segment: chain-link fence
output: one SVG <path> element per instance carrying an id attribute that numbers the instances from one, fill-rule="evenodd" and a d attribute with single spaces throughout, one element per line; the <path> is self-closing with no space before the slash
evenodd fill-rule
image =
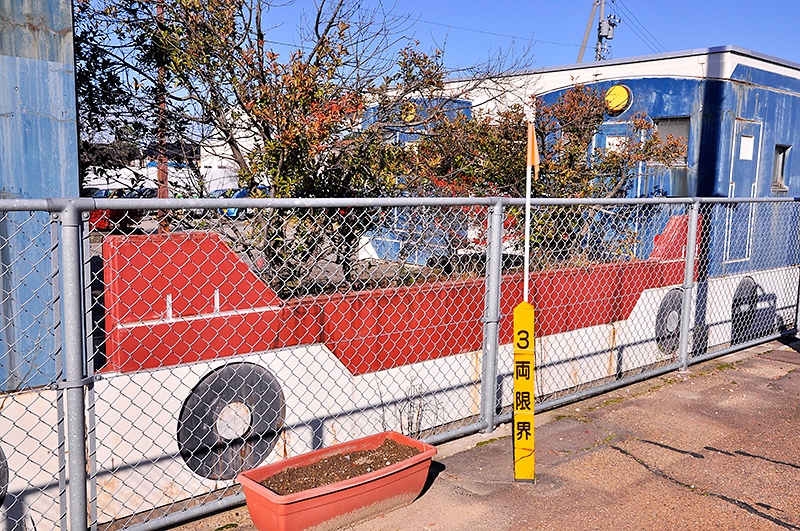
<path id="1" fill-rule="evenodd" d="M 64 523 L 60 509 L 64 507 L 66 491 L 64 431 L 64 392 L 56 385 L 62 378 L 60 293 L 58 247 L 58 225 L 51 222 L 48 212 L 0 210 L 0 272 L 2 284 L 0 293 L 0 384 L 2 395 L 0 419 L 0 494 L 3 498 L 3 513 L 7 529 L 29 528 L 35 521 L 38 528 L 57 528 Z M 28 507 L 37 507 L 36 515 L 29 513 Z"/>
<path id="2" fill-rule="evenodd" d="M 0 363 L 4 395 L 0 417 L 1 481 L 5 511 L 0 529 L 145 529 L 159 527 L 244 501 L 235 478 L 241 470 L 389 429 L 434 443 L 510 421 L 512 405 L 512 308 L 523 299 L 523 201 L 504 199 L 403 198 L 366 200 L 83 200 L 55 202 L 0 202 L 0 257 L 2 261 L 2 311 Z M 669 199 L 661 200 L 536 200 L 531 210 L 530 299 L 536 309 L 536 407 L 538 411 L 796 330 L 798 289 L 798 206 L 786 199 L 746 201 Z"/>

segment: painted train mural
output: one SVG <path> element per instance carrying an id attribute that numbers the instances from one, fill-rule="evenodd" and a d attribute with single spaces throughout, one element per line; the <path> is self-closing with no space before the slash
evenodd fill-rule
<path id="1" fill-rule="evenodd" d="M 298 299 L 281 299 L 216 232 L 197 232 L 169 235 L 105 235 L 102 252 L 105 360 L 89 393 L 92 516 L 101 524 L 118 520 L 131 523 L 227 494 L 240 470 L 389 428 L 421 436 L 438 427 L 454 425 L 479 415 L 484 279 L 454 280 Z M 689 139 L 686 165 L 655 173 L 643 168 L 631 196 L 767 197 L 800 195 L 800 162 L 794 161 L 794 146 L 800 146 L 800 66 L 731 47 L 544 70 L 538 74 L 551 99 L 567 88 L 569 78 L 583 76 L 627 97 L 621 113 L 606 125 L 597 145 L 612 144 L 630 112 L 645 111 L 660 129 Z M 537 309 L 540 398 L 619 378 L 674 359 L 680 317 L 688 217 L 682 205 L 639 211 L 637 231 L 643 235 L 630 260 L 535 272 L 530 297 Z M 795 329 L 798 294 L 798 213 L 794 203 L 702 205 L 699 217 L 690 349 L 695 355 Z M 0 517 L 0 530 L 57 527 L 63 512 L 59 492 L 60 442 L 55 389 L 32 386 L 6 396 L 0 418 L 4 517 Z M 522 279 L 517 273 L 503 276 L 498 384 L 500 406 L 511 403 L 511 308 L 521 299 Z M 439 404 L 435 415 L 423 410 L 422 404 Z M 366 240 L 374 251 L 382 242 Z"/>

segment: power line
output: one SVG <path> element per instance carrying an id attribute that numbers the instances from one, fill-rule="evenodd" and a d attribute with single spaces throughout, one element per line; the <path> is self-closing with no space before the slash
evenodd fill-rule
<path id="1" fill-rule="evenodd" d="M 494 32 L 459 26 L 414 18 L 413 20 L 416 22 L 453 29 L 470 32 L 512 39 L 526 41 L 533 43 L 538 43 L 578 48 L 580 47 L 579 45 L 522 37 Z M 299 49 L 307 51 L 312 48 L 301 44 L 293 44 L 284 42 L 264 39 L 264 42 L 274 45 L 287 47 L 295 49 Z M 409 16 L 408 19 L 413 18 Z"/>
<path id="2" fill-rule="evenodd" d="M 526 38 L 517 36 L 487 31 L 441 23 L 419 19 L 415 20 L 421 23 L 438 26 L 477 33 L 519 40 L 529 41 L 535 43 L 539 43 L 572 47 L 580 47 L 579 45 L 542 40 L 530 38 Z"/>
<path id="3" fill-rule="evenodd" d="M 288 47 L 296 49 L 311 50 L 312 48 L 308 46 L 299 44 L 292 44 L 278 41 L 268 40 L 265 39 L 264 42 L 270 44 Z"/>
<path id="4" fill-rule="evenodd" d="M 475 33 L 511 39 L 558 46 L 563 46 L 567 47 L 580 48 L 580 45 L 523 37 L 466 27 L 420 19 L 418 18 L 413 18 L 414 21 L 420 23 Z M 274 45 L 287 47 L 296 49 L 309 50 L 309 47 L 299 44 L 293 44 L 279 41 L 265 40 L 264 42 Z M 412 19 L 409 15 L 408 19 Z"/>
<path id="5" fill-rule="evenodd" d="M 660 53 L 662 50 L 658 48 L 657 44 L 652 42 L 648 40 L 647 36 L 643 34 L 637 26 L 633 24 L 626 25 L 636 37 L 645 44 L 651 52 L 656 53 Z"/>
<path id="6" fill-rule="evenodd" d="M 633 21 L 629 26 L 636 36 L 655 53 L 664 52 L 669 52 L 646 28 L 633 13 L 624 3 L 622 0 L 611 0 L 614 5 L 618 4 L 625 12 L 626 17 Z"/>
<path id="7" fill-rule="evenodd" d="M 417 22 L 426 24 L 464 31 L 500 37 L 545 44 L 578 48 L 581 46 L 573 44 L 529 38 L 512 35 L 465 27 L 425 20 L 410 16 L 402 17 Z M 277 45 L 305 49 L 309 48 L 302 45 L 292 44 L 278 41 L 266 40 L 264 42 Z"/>

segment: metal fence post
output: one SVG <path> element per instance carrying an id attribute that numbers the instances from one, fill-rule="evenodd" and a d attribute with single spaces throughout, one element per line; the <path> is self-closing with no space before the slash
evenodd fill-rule
<path id="1" fill-rule="evenodd" d="M 503 213 L 503 202 L 497 201 L 492 207 L 489 217 L 489 236 L 487 250 L 486 279 L 485 290 L 485 310 L 483 332 L 483 342 L 482 393 L 482 420 L 487 424 L 483 432 L 488 433 L 493 432 L 495 412 L 497 405 L 497 359 L 499 339 L 500 299 L 500 286 L 502 263 Z"/>
<path id="2" fill-rule="evenodd" d="M 85 344 L 82 301 L 83 291 L 83 267 L 81 257 L 81 213 L 71 201 L 61 213 L 62 268 L 63 326 L 64 381 L 59 384 L 66 388 L 68 453 L 70 531 L 81 531 L 87 529 L 87 488 L 86 433 L 84 394 L 85 378 L 84 346 Z"/>
<path id="3" fill-rule="evenodd" d="M 796 334 L 800 334 L 800 278 L 798 278 L 797 292 L 795 301 L 795 319 L 793 328 Z M 800 266 L 794 266 L 797 267 L 800 271 Z"/>
<path id="4" fill-rule="evenodd" d="M 794 326 L 792 327 L 795 331 L 795 335 L 800 335 L 800 278 L 798 278 L 797 290 L 796 291 L 795 316 Z M 799 265 L 795 266 L 800 270 L 800 249 L 799 247 L 794 251 L 798 254 L 795 259 L 795 264 L 799 264 Z M 798 242 L 798 246 L 800 247 L 800 231 L 800 227 L 798 227 L 796 237 Z"/>
<path id="5" fill-rule="evenodd" d="M 697 235 L 699 202 L 694 202 L 688 206 L 689 210 L 689 217 L 687 229 L 687 236 L 683 291 L 680 327 L 679 346 L 679 357 L 681 365 L 681 370 L 686 370 L 688 365 L 688 349 L 690 322 L 690 316 L 694 283 L 694 275 L 697 244 Z"/>

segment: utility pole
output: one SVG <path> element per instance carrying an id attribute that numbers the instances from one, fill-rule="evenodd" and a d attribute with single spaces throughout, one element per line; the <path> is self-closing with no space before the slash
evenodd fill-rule
<path id="1" fill-rule="evenodd" d="M 603 28 L 604 18 L 605 4 L 605 0 L 600 0 L 599 12 L 599 16 L 598 35 L 596 47 L 596 61 L 601 61 L 603 57 L 604 46 L 603 39 L 603 34 L 604 26 Z"/>
<path id="2" fill-rule="evenodd" d="M 613 39 L 614 28 L 619 24 L 620 20 L 616 17 L 612 15 L 605 17 L 605 0 L 599 0 L 599 14 L 598 35 L 596 49 L 596 61 L 600 61 L 610 58 L 610 50 L 607 41 Z"/>
<path id="3" fill-rule="evenodd" d="M 585 32 L 576 63 L 581 63 L 584 55 L 592 25 L 594 17 L 598 4 L 600 0 L 593 0 L 592 10 L 586 28 Z"/>
<path id="4" fill-rule="evenodd" d="M 158 108 L 158 141 L 157 164 L 157 198 L 169 198 L 168 171 L 168 166 L 166 150 L 166 100 L 165 71 L 163 63 L 158 65 L 158 92 L 157 96 Z M 169 233 L 170 229 L 167 210 L 159 209 L 158 214 L 158 233 Z M 158 0 L 157 7 L 157 24 L 159 31 L 163 30 L 164 15 L 163 4 L 163 0 Z M 163 54 L 163 50 L 159 50 L 159 54 Z M 159 37 L 159 47 L 162 41 Z"/>

